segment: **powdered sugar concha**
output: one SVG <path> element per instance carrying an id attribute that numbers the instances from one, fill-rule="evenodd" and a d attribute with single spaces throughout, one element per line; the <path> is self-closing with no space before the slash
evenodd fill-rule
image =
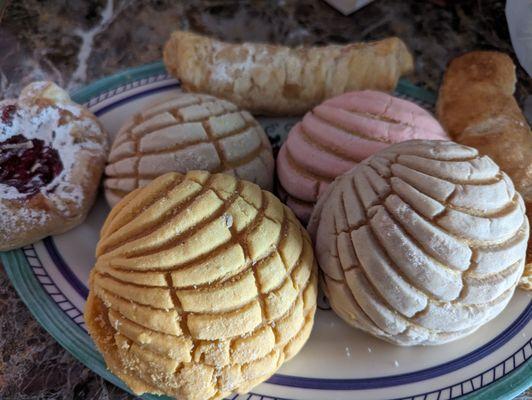
<path id="1" fill-rule="evenodd" d="M 529 228 L 522 199 L 510 180 L 489 157 L 479 155 L 476 149 L 445 141 L 409 141 L 394 145 L 376 154 L 334 181 L 318 202 L 308 227 L 314 237 L 316 255 L 323 274 L 323 286 L 334 310 L 349 324 L 389 341 L 400 345 L 439 344 L 467 335 L 499 314 L 508 303 L 523 271 Z"/>
<path id="2" fill-rule="evenodd" d="M 281 149 L 277 161 L 277 170 L 282 191 L 286 192 L 287 196 L 283 196 L 286 202 L 303 222 L 307 222 L 313 207 L 319 196 L 335 178 L 353 167 L 362 160 L 394 143 L 412 139 L 449 139 L 443 129 L 430 113 L 414 103 L 380 92 L 367 90 L 347 93 L 327 100 L 306 114 L 301 122 L 293 127 Z"/>
<path id="3" fill-rule="evenodd" d="M 182 93 L 170 99 L 152 106 L 134 117 L 121 128 L 113 144 L 106 169 L 105 192 L 109 204 L 113 206 L 125 195 L 138 187 L 143 187 L 153 179 L 167 172 L 176 172 L 185 173 L 190 170 L 203 170 L 227 173 L 255 183 L 267 190 L 272 190 L 274 164 L 271 146 L 265 133 L 256 120 L 246 111 L 239 110 L 233 103 L 207 95 Z"/>
<path id="4" fill-rule="evenodd" d="M 83 221 L 94 200 L 107 154 L 107 136 L 94 116 L 88 110 L 72 101 L 64 90 L 51 82 L 33 82 L 23 89 L 18 99 L 10 99 L 0 102 L 0 250 L 8 250 L 22 246 L 52 234 L 57 234 L 70 229 Z"/>

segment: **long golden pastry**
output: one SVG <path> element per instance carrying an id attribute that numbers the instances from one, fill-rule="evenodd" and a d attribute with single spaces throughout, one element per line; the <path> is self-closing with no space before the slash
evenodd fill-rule
<path id="1" fill-rule="evenodd" d="M 516 77 L 514 65 L 510 57 L 503 53 L 487 51 L 476 51 L 468 53 L 453 60 L 446 71 L 437 104 L 437 115 L 443 125 L 454 140 L 460 143 L 477 148 L 483 154 L 489 155 L 512 179 L 516 188 L 522 195 L 526 205 L 528 218 L 532 220 L 532 132 L 514 97 Z M 532 290 L 532 241 L 529 241 L 526 268 L 521 281 L 521 287 Z"/>
<path id="2" fill-rule="evenodd" d="M 293 48 L 276 45 L 251 43 L 231 44 L 189 32 L 175 31 L 164 47 L 164 62 L 171 74 L 180 79 L 185 89 L 194 92 L 207 93 L 230 100 L 240 107 L 255 113 L 271 115 L 298 115 L 304 113 L 327 98 L 349 91 L 367 89 L 390 91 L 394 89 L 400 76 L 413 70 L 413 59 L 406 46 L 399 38 L 393 37 L 374 42 L 316 47 L 301 47 Z"/>

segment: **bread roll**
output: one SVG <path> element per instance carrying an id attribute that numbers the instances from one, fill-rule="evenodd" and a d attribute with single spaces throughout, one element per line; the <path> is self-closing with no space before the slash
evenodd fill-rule
<path id="1" fill-rule="evenodd" d="M 207 95 L 178 93 L 175 97 L 156 104 L 136 115 L 121 128 L 113 144 L 106 169 L 105 192 L 108 203 L 113 206 L 129 192 L 150 182 L 153 178 L 172 171 L 183 173 L 192 170 L 204 170 L 227 173 L 255 183 L 267 190 L 272 190 L 274 163 L 270 142 L 262 127 L 247 111 L 240 110 L 232 103 Z"/>
<path id="2" fill-rule="evenodd" d="M 181 81 L 186 90 L 194 92 L 205 92 L 229 100 L 253 113 L 271 115 L 301 115 L 324 100 L 348 91 L 370 89 L 389 91 L 394 89 L 400 76 L 413 70 L 413 59 L 406 46 L 399 38 L 393 37 L 374 42 L 316 47 L 303 47 L 291 48 L 277 45 L 248 43 L 232 44 L 188 32 L 175 31 L 164 46 L 164 62 L 169 72 Z"/>
<path id="3" fill-rule="evenodd" d="M 319 200 L 311 218 L 309 229 L 315 240 L 315 251 L 323 276 L 324 288 L 333 309 L 349 324 L 395 344 L 404 345 L 430 345 L 441 344 L 467 335 L 499 314 L 510 300 L 523 270 L 529 227 L 522 198 L 506 174 L 487 156 L 480 156 L 478 150 L 447 141 L 422 141 L 414 140 L 393 145 L 371 157 L 334 181 Z"/>
<path id="4" fill-rule="evenodd" d="M 437 113 L 441 122 L 455 141 L 477 148 L 481 154 L 489 155 L 510 177 L 523 197 L 529 218 L 532 216 L 532 132 L 514 97 L 516 77 L 514 65 L 510 57 L 505 54 L 491 51 L 476 51 L 468 53 L 453 60 L 446 71 L 437 104 Z M 532 289 L 532 243 L 529 242 L 526 273 L 522 277 L 522 288 Z"/>
<path id="5" fill-rule="evenodd" d="M 270 193 L 249 182 L 224 174 L 210 174 L 204 171 L 192 171 L 186 175 L 168 173 L 152 181 L 147 187 L 132 191 L 112 210 L 103 227 L 97 249 L 97 262 L 90 276 L 90 291 L 85 311 L 87 327 L 110 370 L 118 376 L 137 394 L 148 392 L 167 395 L 185 400 L 220 399 L 234 392 L 243 393 L 272 375 L 280 365 L 298 352 L 309 336 L 316 307 L 317 273 L 311 244 L 307 234 L 289 209 Z"/>
<path id="6" fill-rule="evenodd" d="M 285 201 L 303 223 L 307 223 L 313 207 L 319 196 L 335 178 L 353 167 L 362 160 L 394 143 L 411 139 L 449 139 L 442 127 L 430 113 L 414 103 L 380 92 L 367 90 L 363 91 L 346 93 L 325 101 L 306 114 L 303 119 L 292 128 L 277 157 L 277 171 L 281 188 L 281 193 L 286 192 Z"/>

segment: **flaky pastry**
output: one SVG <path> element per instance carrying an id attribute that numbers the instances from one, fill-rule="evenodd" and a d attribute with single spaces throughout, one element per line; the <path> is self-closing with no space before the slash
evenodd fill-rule
<path id="1" fill-rule="evenodd" d="M 208 93 L 231 101 L 240 107 L 253 113 L 269 115 L 301 115 L 326 99 L 350 91 L 368 89 L 390 91 L 394 89 L 400 77 L 413 69 L 413 59 L 406 46 L 399 38 L 393 37 L 373 42 L 340 45 L 288 47 L 279 45 L 252 43 L 232 44 L 189 32 L 175 31 L 164 46 L 164 62 L 169 72 L 180 80 L 187 91 Z"/>
<path id="2" fill-rule="evenodd" d="M 94 115 L 84 107 L 73 102 L 65 91 L 51 82 L 34 82 L 24 88 L 18 98 L 0 101 L 0 251 L 14 249 L 34 242 L 47 236 L 64 232 L 81 223 L 85 218 L 94 201 L 105 162 L 108 147 L 107 136 Z"/>

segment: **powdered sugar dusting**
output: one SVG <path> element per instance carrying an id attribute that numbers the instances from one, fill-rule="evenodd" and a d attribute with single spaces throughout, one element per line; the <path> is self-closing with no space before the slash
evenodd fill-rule
<path id="1" fill-rule="evenodd" d="M 349 346 L 345 347 L 345 353 L 348 358 L 351 358 L 351 351 L 349 347 L 347 347 Z"/>
<path id="2" fill-rule="evenodd" d="M 45 224 L 49 220 L 50 216 L 46 211 L 20 207 L 12 208 L 7 207 L 0 201 L 0 224 L 2 224 L 2 228 L 0 231 L 0 241 L 6 241 L 5 233 L 10 233 L 15 231 L 19 231 L 24 227 L 24 223 L 30 223 L 41 226 Z M 22 220 L 22 226 L 20 225 Z"/>
<path id="3" fill-rule="evenodd" d="M 311 229 L 315 237 L 315 247 L 330 257 L 318 257 L 326 286 L 338 299 L 331 307 L 354 302 L 373 321 L 363 322 L 355 315 L 342 309 L 339 313 L 348 323 L 393 343 L 404 345 L 430 345 L 444 343 L 467 335 L 499 313 L 507 304 L 522 272 L 528 238 L 524 212 L 519 194 L 513 192 L 502 172 L 494 177 L 491 164 L 481 162 L 482 158 L 474 150 L 449 142 L 411 141 L 392 145 L 345 174 L 330 185 L 328 195 L 319 201 L 311 220 L 315 222 Z M 349 271 L 355 263 L 357 272 L 341 277 L 342 291 L 334 277 L 337 271 Z M 380 199 L 375 193 L 390 181 L 390 190 Z M 366 215 L 349 226 L 346 217 Z M 376 162 L 376 158 L 390 160 L 391 166 Z M 342 242 L 346 232 L 350 235 L 347 246 Z M 392 360 L 396 368 L 400 368 L 399 360 Z M 471 171 L 483 177 L 478 179 Z"/>
<path id="4" fill-rule="evenodd" d="M 223 57 L 223 51 L 230 45 L 217 41 L 213 41 L 213 48 L 214 58 L 211 71 L 211 79 L 218 82 L 232 83 L 235 76 L 250 78 L 252 69 L 255 64 L 253 59 L 262 54 L 266 51 L 261 49 L 260 45 L 256 47 L 247 43 L 241 45 L 241 47 L 245 53 L 245 58 L 238 60 L 225 60 Z"/>
<path id="5" fill-rule="evenodd" d="M 22 101 L 22 98 L 28 98 L 26 99 L 37 97 L 46 87 L 49 83 L 50 82 L 44 81 L 37 81 L 27 86 L 22 90 L 21 99 Z"/>

